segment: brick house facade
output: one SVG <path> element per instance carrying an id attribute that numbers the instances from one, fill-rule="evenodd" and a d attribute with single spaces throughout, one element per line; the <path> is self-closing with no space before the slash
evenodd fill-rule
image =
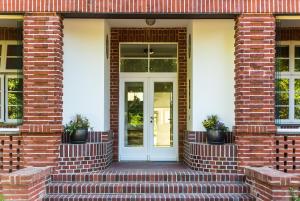
<path id="1" fill-rule="evenodd" d="M 237 177 L 237 181 L 244 181 L 248 187 L 249 200 L 289 200 L 289 187 L 300 191 L 300 133 L 297 122 L 278 124 L 276 116 L 276 82 L 277 78 L 276 63 L 276 48 L 280 45 L 280 41 L 297 41 L 300 37 L 300 2 L 296 0 L 257 0 L 253 1 L 237 0 L 113 0 L 109 1 L 93 0 L 26 0 L 22 1 L 0 0 L 0 41 L 21 41 L 23 48 L 22 78 L 23 82 L 23 113 L 22 122 L 17 125 L 2 121 L 0 132 L 0 166 L 1 180 L 0 191 L 7 200 L 65 200 L 45 195 L 51 191 L 51 182 L 102 181 L 97 174 L 90 178 L 97 170 L 105 173 L 112 163 L 120 160 L 121 144 L 122 137 L 120 124 L 122 113 L 121 103 L 123 84 L 120 73 L 121 48 L 120 44 L 126 43 L 147 44 L 150 52 L 152 43 L 177 43 L 177 63 L 178 69 L 176 77 L 177 89 L 177 112 L 176 117 L 177 139 L 177 161 L 183 162 L 194 171 L 218 175 L 223 179 Z M 224 64 L 221 70 L 233 72 L 224 79 L 217 77 L 218 87 L 227 86 L 226 78 L 232 81 L 232 93 L 224 95 L 224 105 L 229 100 L 228 110 L 233 107 L 232 112 L 220 112 L 221 118 L 233 126 L 227 136 L 226 144 L 220 146 L 206 144 L 206 132 L 196 124 L 201 122 L 202 111 L 198 105 L 207 97 L 214 97 L 199 84 L 203 76 L 210 68 L 201 71 L 201 66 L 214 64 L 214 60 L 219 60 L 219 64 Z M 92 107 L 90 118 L 95 129 L 91 131 L 86 144 L 72 145 L 63 133 L 63 127 L 71 112 L 80 112 L 91 109 L 87 105 L 95 103 L 89 101 L 93 96 L 85 98 L 71 96 L 79 93 L 90 95 L 84 86 L 93 86 L 94 82 L 98 84 L 101 91 L 96 98 L 100 106 Z M 209 46 L 204 36 L 213 43 L 209 36 L 216 33 L 215 24 L 220 25 L 220 32 L 216 41 L 223 41 L 221 47 L 212 47 L 214 51 L 224 48 L 224 55 L 216 55 L 209 50 L 200 52 L 198 48 Z M 158 23 L 150 27 L 144 23 L 144 19 L 154 19 Z M 104 67 L 96 70 L 82 65 L 81 61 L 92 65 Z M 21 21 L 22 26 L 6 26 L 12 21 Z M 73 66 L 81 68 L 78 74 L 71 74 Z M 129 180 L 134 181 L 135 176 L 140 181 L 148 181 L 135 175 Z M 119 175 L 109 181 L 121 182 Z M 73 84 L 78 84 L 78 91 L 71 90 Z M 212 56 L 207 61 L 201 54 Z M 212 101 L 208 108 L 212 109 L 216 102 Z M 96 196 L 95 200 L 106 200 Z M 91 38 L 85 41 L 80 37 Z M 171 174 L 184 174 L 179 171 Z M 225 43 L 228 38 L 230 47 Z M 92 64 L 92 60 L 101 60 Z M 226 197 L 217 199 L 226 201 Z M 239 179 L 240 174 L 246 178 Z M 280 26 L 281 21 L 287 24 Z M 203 58 L 207 62 L 200 63 Z M 148 199 L 141 197 L 135 199 Z"/>

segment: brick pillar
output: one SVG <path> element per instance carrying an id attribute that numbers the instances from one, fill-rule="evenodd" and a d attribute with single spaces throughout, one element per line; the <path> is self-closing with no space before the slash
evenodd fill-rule
<path id="1" fill-rule="evenodd" d="M 267 14 L 242 14 L 236 19 L 235 48 L 235 126 L 237 149 L 238 165 L 241 171 L 243 166 L 272 166 L 273 161 L 274 135 L 276 131 L 274 114 L 275 112 L 275 97 L 275 83 L 274 85 L 275 76 L 275 19 L 273 15 Z"/>
<path id="2" fill-rule="evenodd" d="M 62 82 L 63 78 L 62 69 L 62 57 L 63 53 L 62 46 L 63 44 L 62 39 L 63 35 L 62 30 L 62 21 L 61 17 L 54 13 L 30 13 L 25 15 L 24 20 L 24 72 L 24 113 L 23 124 L 21 128 L 23 143 L 23 148 L 24 166 L 39 166 L 56 165 L 58 154 L 58 147 L 63 129 L 62 124 Z"/>

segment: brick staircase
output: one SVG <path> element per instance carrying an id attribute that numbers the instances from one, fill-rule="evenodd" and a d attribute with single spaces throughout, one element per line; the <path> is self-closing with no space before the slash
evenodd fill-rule
<path id="1" fill-rule="evenodd" d="M 191 170 L 180 164 L 168 163 L 117 163 L 112 165 L 109 169 L 102 171 L 90 173 L 70 174 L 57 174 L 51 176 L 51 181 L 47 186 L 47 194 L 42 201 L 135 201 L 170 201 L 174 200 L 179 201 L 203 201 L 252 201 L 256 200 L 249 194 L 249 188 L 244 182 L 244 176 L 236 174 L 218 174 L 199 172 Z"/>

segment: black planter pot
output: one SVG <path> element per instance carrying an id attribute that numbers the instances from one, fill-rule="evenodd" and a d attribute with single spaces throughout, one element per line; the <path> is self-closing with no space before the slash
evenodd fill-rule
<path id="1" fill-rule="evenodd" d="M 219 130 L 208 130 L 207 133 L 207 142 L 210 144 L 224 144 L 225 142 L 225 133 L 223 131 Z"/>
<path id="2" fill-rule="evenodd" d="M 76 144 L 81 144 L 86 143 L 88 131 L 88 129 L 77 129 L 79 130 L 75 130 L 77 131 L 71 135 L 71 143 Z"/>

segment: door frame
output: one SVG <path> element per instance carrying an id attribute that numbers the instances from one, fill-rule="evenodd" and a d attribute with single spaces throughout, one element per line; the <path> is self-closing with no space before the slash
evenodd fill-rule
<path id="1" fill-rule="evenodd" d="M 159 158 L 155 158 L 154 162 L 155 161 L 179 161 L 179 147 L 178 138 L 179 134 L 178 129 L 178 82 L 177 73 L 120 73 L 119 90 L 119 120 L 118 125 L 119 131 L 119 135 L 118 152 L 119 150 L 118 160 L 121 161 L 121 155 L 122 148 L 125 148 L 124 143 L 124 99 L 124 83 L 127 81 L 148 83 L 144 87 L 144 99 L 150 100 L 148 96 L 154 92 L 150 92 L 150 88 L 151 88 L 149 83 L 156 79 L 159 81 L 166 82 L 171 81 L 174 83 L 173 94 L 174 97 L 173 102 L 174 103 L 173 108 L 173 138 L 174 152 L 176 153 L 176 157 L 166 158 L 163 157 Z M 152 126 L 149 124 L 150 104 L 144 104 L 144 110 L 147 114 L 144 117 L 143 121 L 147 128 L 144 128 L 144 135 L 148 136 L 147 140 L 144 136 L 144 147 L 139 150 L 136 147 L 136 151 L 146 151 L 150 156 L 150 139 L 151 135 L 149 133 Z M 138 160 L 142 161 L 149 160 L 148 156 L 144 157 L 138 155 L 134 160 L 138 161 Z"/>

